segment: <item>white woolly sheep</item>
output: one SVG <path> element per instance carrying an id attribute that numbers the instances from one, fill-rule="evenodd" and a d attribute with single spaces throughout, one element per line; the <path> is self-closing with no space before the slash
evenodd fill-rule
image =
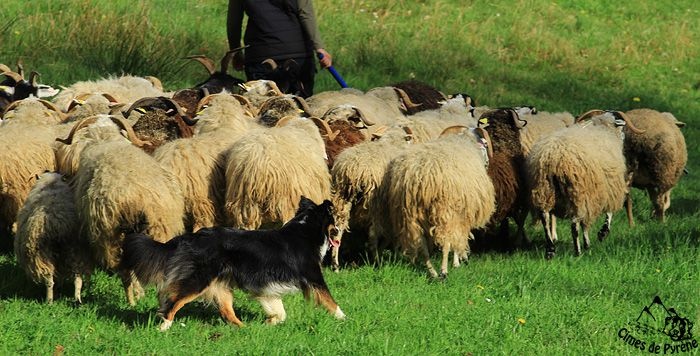
<path id="1" fill-rule="evenodd" d="M 670 113 L 663 113 L 650 109 L 635 109 L 625 113 L 633 125 L 646 132 L 636 135 L 627 135 L 625 141 L 625 155 L 632 177 L 632 187 L 646 190 L 653 205 L 653 216 L 663 222 L 665 218 L 665 211 L 670 207 L 671 191 L 683 174 L 688 158 L 685 140 L 679 128 L 686 125 L 679 121 Z M 631 200 L 628 195 L 628 210 L 631 210 Z"/>
<path id="2" fill-rule="evenodd" d="M 326 164 L 324 143 L 318 129 L 312 120 L 304 118 L 281 119 L 276 127 L 259 129 L 250 132 L 231 145 L 227 152 L 225 209 L 227 216 L 227 224 L 234 227 L 248 229 L 256 229 L 262 226 L 275 226 L 286 222 L 294 216 L 299 199 L 303 195 L 318 203 L 330 198 L 330 176 Z"/>
<path id="3" fill-rule="evenodd" d="M 425 264 L 432 278 L 439 277 L 430 260 L 430 248 L 435 245 L 442 250 L 442 261 L 440 269 L 440 276 L 445 277 L 448 272 L 448 257 L 450 252 L 455 252 L 454 265 L 458 266 L 459 258 L 467 255 L 469 251 L 468 240 L 472 229 L 484 227 L 495 210 L 495 192 L 486 170 L 487 161 L 483 154 L 490 142 L 481 139 L 487 136 L 481 128 L 474 132 L 465 127 L 451 127 L 438 139 L 421 144 L 413 145 L 390 162 L 380 191 L 390 206 L 389 213 L 391 228 L 402 250 L 412 257 L 419 257 Z M 483 136 L 477 141 L 474 136 L 476 132 Z M 453 132 L 455 128 L 459 129 L 458 134 Z"/>
<path id="4" fill-rule="evenodd" d="M 110 93 L 118 102 L 125 103 L 131 103 L 143 97 L 152 97 L 164 95 L 162 86 L 158 86 L 159 81 L 155 81 L 153 77 L 142 77 L 126 75 L 119 77 L 111 77 L 94 81 L 79 81 L 65 88 L 51 100 L 59 107 L 66 111 L 73 99 L 83 94 L 100 93 Z"/>
<path id="5" fill-rule="evenodd" d="M 185 201 L 185 223 L 187 231 L 195 231 L 201 228 L 224 224 L 223 204 L 226 184 L 224 176 L 226 161 L 225 153 L 229 146 L 245 135 L 249 131 L 260 126 L 255 122 L 255 118 L 249 115 L 236 97 L 229 94 L 222 93 L 209 96 L 202 100 L 202 106 L 207 106 L 198 114 L 194 137 L 177 139 L 166 143 L 154 151 L 153 156 L 164 168 L 173 174 L 183 193 Z"/>
<path id="6" fill-rule="evenodd" d="M 6 108 L 0 130 L 0 239 L 9 241 L 9 235 L 18 213 L 33 184 L 32 177 L 45 171 L 55 170 L 55 160 L 52 145 L 56 135 L 58 124 L 65 118 L 54 105 L 42 99 L 30 98 L 14 102 Z"/>
<path id="7" fill-rule="evenodd" d="M 620 126 L 626 125 L 635 132 L 639 132 L 622 113 L 592 110 L 575 119 L 579 124 L 560 130 L 536 142 L 526 160 L 526 165 L 531 191 L 532 205 L 543 224 L 546 238 L 546 258 L 552 258 L 555 253 L 551 222 L 551 215 L 572 220 L 572 235 L 576 255 L 580 254 L 579 234 L 582 228 L 584 237 L 584 248 L 590 248 L 588 230 L 597 217 L 605 212 L 607 220 L 599 233 L 599 239 L 603 239 L 609 232 L 612 214 L 621 208 L 628 190 L 628 176 L 623 150 L 623 140 Z"/>
<path id="8" fill-rule="evenodd" d="M 249 100 L 254 108 L 260 109 L 262 104 L 268 100 L 268 99 L 284 95 L 275 82 L 270 80 L 255 80 L 251 81 L 248 81 L 240 85 L 244 91 L 242 96 Z"/>
<path id="9" fill-rule="evenodd" d="M 354 106 L 360 109 L 368 120 L 376 124 L 387 125 L 391 125 L 405 117 L 404 112 L 402 108 L 403 102 L 398 99 L 400 97 L 395 88 L 385 87 L 381 89 L 377 88 L 370 92 L 363 94 L 359 94 L 348 90 L 322 92 L 314 95 L 306 99 L 311 111 L 311 115 L 319 117 L 331 108 L 347 104 Z"/>
<path id="10" fill-rule="evenodd" d="M 524 156 L 527 156 L 533 144 L 538 140 L 560 129 L 573 125 L 575 117 L 570 113 L 566 112 L 548 112 L 538 111 L 530 115 L 520 115 L 527 120 L 527 125 L 521 129 L 520 138 Z"/>
<path id="11" fill-rule="evenodd" d="M 410 126 L 415 138 L 416 142 L 426 142 L 436 138 L 448 127 L 458 125 L 474 128 L 478 124 L 472 114 L 471 97 L 462 95 L 458 95 L 449 99 L 442 101 L 437 109 L 421 111 L 415 114 L 407 116 L 404 121 Z"/>
<path id="12" fill-rule="evenodd" d="M 72 277 L 74 284 L 74 297 L 76 302 L 81 303 L 81 290 L 84 276 L 89 277 L 94 267 L 92 252 L 87 248 L 87 242 L 79 233 L 79 223 L 72 190 L 61 174 L 48 172 L 38 177 L 23 206 L 18 213 L 17 230 L 14 243 L 14 249 L 18 264 L 35 283 L 43 283 L 46 287 L 46 302 L 51 303 L 54 298 L 54 281 L 67 277 Z"/>
<path id="13" fill-rule="evenodd" d="M 371 251 L 376 255 L 379 240 L 380 236 L 386 236 L 382 227 L 387 218 L 383 217 L 388 213 L 383 206 L 371 210 L 371 204 L 375 199 L 375 193 L 380 185 L 390 160 L 402 152 L 413 140 L 412 130 L 406 126 L 396 126 L 390 128 L 375 140 L 363 142 L 345 150 L 338 155 L 331 169 L 332 183 L 332 200 L 335 208 L 334 215 L 335 222 L 339 232 L 336 240 L 341 241 L 343 234 L 349 231 L 360 234 L 365 230 L 369 237 Z M 340 245 L 332 247 L 332 267 L 337 270 L 339 266 L 339 251 Z M 377 217 L 377 224 L 373 223 L 372 217 Z"/>
<path id="14" fill-rule="evenodd" d="M 183 232 L 184 201 L 181 190 L 172 174 L 159 165 L 151 156 L 122 136 L 120 129 L 126 130 L 132 140 L 138 141 L 128 125 L 123 119 L 103 115 L 79 121 L 66 139 L 59 139 L 63 144 L 72 145 L 74 138 L 86 141 L 79 156 L 79 166 L 75 176 L 75 198 L 78 215 L 83 224 L 82 229 L 90 243 L 98 263 L 105 268 L 119 272 L 129 303 L 133 306 L 136 297 L 134 288 L 138 288 L 138 283 L 130 271 L 120 270 L 121 246 L 125 232 L 143 229 L 157 241 L 164 242 Z M 74 133 L 82 129 L 87 133 L 79 137 Z"/>

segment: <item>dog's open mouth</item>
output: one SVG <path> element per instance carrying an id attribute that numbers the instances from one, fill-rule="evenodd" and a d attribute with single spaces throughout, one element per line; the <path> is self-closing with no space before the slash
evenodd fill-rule
<path id="1" fill-rule="evenodd" d="M 339 229 L 334 225 L 330 225 L 328 228 L 327 237 L 330 245 L 334 248 L 338 248 L 340 244 L 340 240 L 338 239 L 337 238 L 339 234 Z"/>

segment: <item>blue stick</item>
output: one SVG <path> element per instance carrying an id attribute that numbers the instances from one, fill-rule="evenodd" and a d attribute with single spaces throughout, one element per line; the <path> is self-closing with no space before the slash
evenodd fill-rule
<path id="1" fill-rule="evenodd" d="M 341 75 L 337 72 L 333 66 L 329 66 L 327 69 L 342 88 L 348 88 L 347 84 Z M 317 56 L 319 60 L 323 59 L 324 55 L 321 53 L 317 53 Z"/>

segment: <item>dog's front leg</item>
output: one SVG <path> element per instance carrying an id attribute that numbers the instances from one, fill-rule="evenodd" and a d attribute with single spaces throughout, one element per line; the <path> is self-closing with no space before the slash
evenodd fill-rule
<path id="1" fill-rule="evenodd" d="M 315 303 L 322 306 L 331 314 L 336 318 L 342 320 L 346 318 L 344 313 L 331 295 L 325 283 L 322 286 L 310 287 L 310 291 L 314 298 Z M 305 295 L 309 295 L 309 291 L 305 291 Z"/>
<path id="2" fill-rule="evenodd" d="M 275 325 L 282 322 L 286 319 L 286 312 L 283 305 L 282 301 L 280 297 L 270 296 L 261 296 L 256 298 L 260 303 L 263 309 L 267 316 L 266 323 L 271 325 Z"/>

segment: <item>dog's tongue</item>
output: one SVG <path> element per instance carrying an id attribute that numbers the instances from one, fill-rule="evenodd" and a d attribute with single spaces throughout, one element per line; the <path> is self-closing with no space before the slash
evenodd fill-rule
<path id="1" fill-rule="evenodd" d="M 335 240 L 329 237 L 328 239 L 331 246 L 335 248 L 337 248 L 339 246 L 340 242 L 337 240 Z"/>

